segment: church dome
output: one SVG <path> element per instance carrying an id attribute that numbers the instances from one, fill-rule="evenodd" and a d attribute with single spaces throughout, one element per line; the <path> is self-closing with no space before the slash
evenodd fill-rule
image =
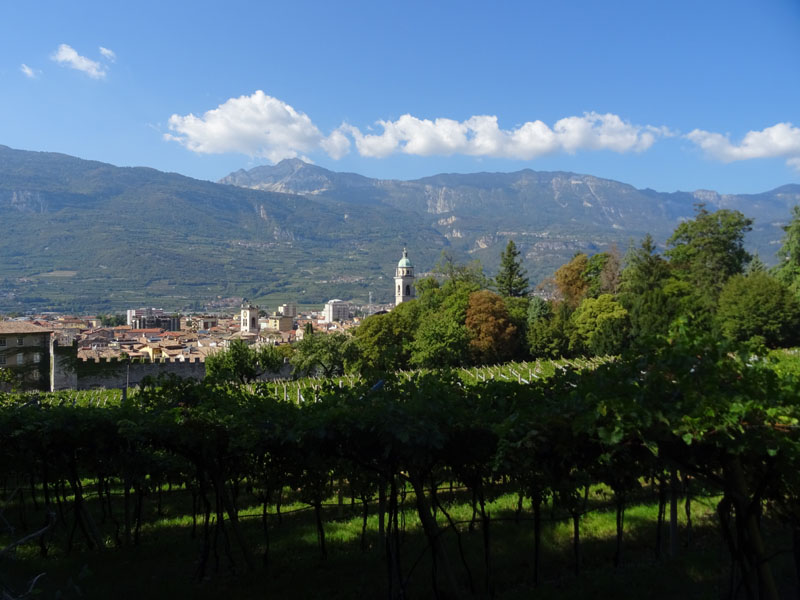
<path id="1" fill-rule="evenodd" d="M 408 258 L 407 253 L 407 252 L 404 248 L 403 252 L 403 256 L 399 262 L 398 263 L 398 268 L 413 268 L 413 264 L 411 262 Z"/>

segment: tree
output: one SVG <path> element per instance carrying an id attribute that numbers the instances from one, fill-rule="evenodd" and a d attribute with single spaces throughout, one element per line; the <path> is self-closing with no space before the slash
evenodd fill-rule
<path id="1" fill-rule="evenodd" d="M 602 294 L 609 293 L 613 294 L 617 292 L 620 279 L 620 260 L 619 253 L 615 245 L 609 251 L 595 254 L 588 258 L 582 277 L 586 283 L 587 287 L 585 295 L 589 297 L 596 297 Z"/>
<path id="2" fill-rule="evenodd" d="M 629 328 L 628 313 L 610 294 L 603 294 L 595 298 L 585 298 L 571 317 L 574 327 L 572 332 L 571 347 L 576 352 L 587 351 L 595 355 L 616 354 L 622 350 L 626 341 Z"/>
<path id="3" fill-rule="evenodd" d="M 552 307 L 551 303 L 538 296 L 535 296 L 531 298 L 528 308 L 527 317 L 527 325 L 529 328 L 541 319 L 549 319 L 552 315 Z"/>
<path id="4" fill-rule="evenodd" d="M 126 315 L 122 314 L 108 314 L 106 315 L 100 315 L 101 325 L 105 327 L 112 327 L 121 325 L 125 325 L 127 323 L 127 319 Z"/>
<path id="5" fill-rule="evenodd" d="M 516 328 L 517 341 L 516 346 L 518 351 L 513 358 L 513 360 L 524 360 L 528 358 L 527 344 L 523 343 L 527 336 L 528 322 L 528 315 L 531 298 L 527 297 L 503 297 L 504 304 L 511 322 Z"/>
<path id="6" fill-rule="evenodd" d="M 604 253 L 607 257 L 599 276 L 599 290 L 603 293 L 617 294 L 621 281 L 621 273 L 622 263 L 620 253 L 616 244 L 612 244 L 608 251 Z"/>
<path id="7" fill-rule="evenodd" d="M 470 295 L 465 324 L 470 339 L 469 346 L 478 364 L 492 364 L 508 360 L 515 354 L 517 341 L 517 329 L 511 322 L 502 297 L 488 290 L 476 291 Z"/>
<path id="8" fill-rule="evenodd" d="M 585 275 L 589 263 L 587 255 L 583 253 L 578 253 L 567 263 L 559 268 L 554 275 L 554 279 L 559 293 L 564 302 L 573 310 L 586 294 L 589 288 Z"/>
<path id="9" fill-rule="evenodd" d="M 206 378 L 213 382 L 232 382 L 247 383 L 257 379 L 266 372 L 278 372 L 283 362 L 283 357 L 275 346 L 262 346 L 257 349 L 249 346 L 241 340 L 233 340 L 227 349 L 220 351 L 208 356 L 205 362 L 206 370 Z"/>
<path id="10" fill-rule="evenodd" d="M 19 378 L 15 374 L 14 372 L 9 369 L 5 368 L 0 368 L 0 391 L 2 391 L 4 387 L 10 391 L 15 391 L 16 387 L 19 382 Z"/>
<path id="11" fill-rule="evenodd" d="M 469 337 L 466 327 L 449 313 L 427 313 L 421 320 L 413 341 L 411 345 L 411 363 L 417 367 L 426 368 L 440 368 L 460 366 L 467 362 Z"/>
<path id="12" fill-rule="evenodd" d="M 413 340 L 409 347 L 411 352 L 410 363 L 416 366 L 427 368 L 441 368 L 461 365 L 467 362 L 469 337 L 465 325 L 465 321 L 471 293 L 488 287 L 489 281 L 484 275 L 480 264 L 477 260 L 465 265 L 459 265 L 445 252 L 434 270 L 440 275 L 440 281 L 433 277 L 421 280 L 417 285 L 418 299 L 417 325 Z"/>
<path id="13" fill-rule="evenodd" d="M 767 266 L 761 259 L 757 252 L 753 254 L 753 255 L 751 260 L 746 267 L 745 274 L 750 274 L 756 272 L 763 272 L 767 271 Z"/>
<path id="14" fill-rule="evenodd" d="M 666 334 L 670 324 L 676 315 L 676 308 L 672 298 L 668 293 L 667 283 L 671 276 L 669 264 L 657 253 L 652 237 L 648 233 L 642 241 L 640 247 L 630 250 L 627 256 L 627 264 L 621 275 L 619 301 L 629 313 L 631 332 L 631 337 L 638 342 L 650 341 L 656 336 Z"/>
<path id="15" fill-rule="evenodd" d="M 716 302 L 724 284 L 731 276 L 743 272 L 751 257 L 744 247 L 744 234 L 751 230 L 752 219 L 747 218 L 739 211 L 724 209 L 711 213 L 706 210 L 704 204 L 697 204 L 695 218 L 681 223 L 667 242 L 670 247 L 666 253 L 676 274 L 690 284 L 697 299 L 699 309 L 707 315 L 713 314 Z"/>
<path id="16" fill-rule="evenodd" d="M 775 269 L 776 276 L 793 290 L 795 294 L 800 295 L 800 205 L 795 205 L 792 210 L 792 218 L 789 224 L 783 227 L 784 235 L 781 248 L 778 253 L 779 263 Z"/>
<path id="17" fill-rule="evenodd" d="M 357 345 L 349 343 L 351 339 L 349 335 L 337 332 L 329 334 L 316 333 L 310 336 L 306 335 L 301 341 L 296 344 L 296 348 L 291 360 L 295 373 L 307 376 L 319 374 L 324 377 L 330 377 L 344 372 L 346 363 L 357 360 L 354 354 L 357 349 Z"/>
<path id="18" fill-rule="evenodd" d="M 354 342 L 358 348 L 358 354 L 354 366 L 362 375 L 373 374 L 384 374 L 408 368 L 411 355 L 411 344 L 418 326 L 419 304 L 418 300 L 411 300 L 400 304 L 388 313 L 369 316 L 354 331 Z"/>
<path id="19" fill-rule="evenodd" d="M 517 248 L 513 240 L 510 239 L 505 249 L 501 254 L 500 268 L 495 278 L 495 284 L 500 294 L 507 297 L 522 297 L 528 295 L 528 287 L 529 283 L 526 271 L 522 266 L 522 261 L 520 258 L 520 252 Z"/>
<path id="20" fill-rule="evenodd" d="M 556 304 L 553 308 L 552 315 L 542 316 L 530 325 L 527 334 L 527 338 L 531 355 L 535 358 L 552 358 L 567 357 L 571 355 L 570 346 L 571 331 L 573 326 L 570 319 L 572 311 L 567 303 L 562 301 Z"/>
<path id="21" fill-rule="evenodd" d="M 466 264 L 457 264 L 451 254 L 443 251 L 439 260 L 434 268 L 434 272 L 442 277 L 445 281 L 460 282 L 469 282 L 478 289 L 487 288 L 490 282 L 484 274 L 482 265 L 479 260 L 474 260 Z"/>
<path id="22" fill-rule="evenodd" d="M 721 332 L 729 340 L 742 342 L 752 340 L 760 342 L 769 347 L 793 345 L 799 341 L 797 331 L 800 324 L 800 304 L 788 286 L 764 271 L 758 271 L 745 275 L 736 275 L 728 281 L 721 292 L 715 321 Z"/>

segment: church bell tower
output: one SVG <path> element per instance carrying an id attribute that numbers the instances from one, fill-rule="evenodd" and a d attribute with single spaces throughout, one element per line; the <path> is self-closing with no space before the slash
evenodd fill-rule
<path id="1" fill-rule="evenodd" d="M 414 281 L 414 271 L 413 265 L 408 258 L 408 254 L 406 248 L 404 248 L 402 257 L 397 266 L 395 278 L 395 306 L 401 303 L 415 298 Z"/>
<path id="2" fill-rule="evenodd" d="M 259 331 L 258 317 L 259 313 L 259 308 L 246 300 L 243 300 L 241 307 L 240 320 L 240 331 L 243 333 L 258 333 Z"/>

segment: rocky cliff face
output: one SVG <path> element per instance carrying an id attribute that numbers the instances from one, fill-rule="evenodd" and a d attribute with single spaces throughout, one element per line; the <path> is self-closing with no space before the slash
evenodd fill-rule
<path id="1" fill-rule="evenodd" d="M 725 208 L 739 210 L 756 221 L 748 246 L 770 262 L 782 233 L 781 226 L 789 220 L 791 207 L 800 201 L 800 186 L 790 185 L 757 195 L 723 195 L 711 190 L 669 193 L 637 189 L 627 184 L 594 176 L 563 172 L 536 172 L 528 169 L 513 173 L 443 174 L 412 181 L 376 180 L 350 174 L 340 174 L 293 159 L 279 164 L 233 173 L 221 182 L 257 188 L 267 186 L 370 206 L 388 206 L 412 212 L 424 218 L 431 227 L 449 240 L 453 249 L 478 256 L 491 270 L 506 240 L 512 237 L 528 259 L 528 268 L 537 276 L 544 275 L 567 260 L 577 251 L 594 252 L 616 244 L 622 251 L 648 233 L 663 244 L 682 220 L 693 217 L 696 203 L 706 203 L 710 210 Z"/>

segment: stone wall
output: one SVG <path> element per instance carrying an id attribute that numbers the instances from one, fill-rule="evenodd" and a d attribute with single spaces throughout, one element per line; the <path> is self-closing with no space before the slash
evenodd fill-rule
<path id="1" fill-rule="evenodd" d="M 184 361 L 176 360 L 151 361 L 147 360 L 90 361 L 83 361 L 76 375 L 75 389 L 81 390 L 101 388 L 121 388 L 138 386 L 146 377 L 155 378 L 164 375 L 172 375 L 182 378 L 204 379 L 205 373 L 205 365 L 203 361 L 193 359 Z"/>
<path id="2" fill-rule="evenodd" d="M 205 364 L 200 357 L 187 357 L 183 359 L 166 359 L 153 361 L 146 359 L 108 359 L 82 360 L 77 358 L 77 345 L 61 347 L 55 346 L 54 357 L 53 390 L 70 389 L 84 390 L 102 388 L 121 388 L 138 386 L 146 377 L 157 378 L 161 375 L 172 375 L 182 378 L 201 380 L 205 377 Z M 260 379 L 267 380 L 290 377 L 292 367 L 286 363 L 279 373 L 265 373 Z"/>

